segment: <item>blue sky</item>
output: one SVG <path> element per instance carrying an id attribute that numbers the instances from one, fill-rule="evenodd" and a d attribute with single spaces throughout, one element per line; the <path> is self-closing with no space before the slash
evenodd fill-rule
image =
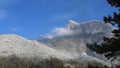
<path id="1" fill-rule="evenodd" d="M 111 14 L 115 11 L 117 11 L 118 10 L 114 8 L 109 5 L 106 0 L 0 0 L 0 34 L 15 34 L 20 35 L 27 38 L 34 38 L 43 34 L 47 34 L 48 33 L 53 29 L 57 27 L 62 27 L 66 26 L 66 25 L 70 19 L 74 20 L 78 22 L 83 22 L 93 20 L 98 20 L 102 21 L 103 17 L 104 16 L 108 16 L 106 15 Z"/>

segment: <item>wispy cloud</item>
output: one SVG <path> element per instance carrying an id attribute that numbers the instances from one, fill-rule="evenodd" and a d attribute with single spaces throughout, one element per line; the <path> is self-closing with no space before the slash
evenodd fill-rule
<path id="1" fill-rule="evenodd" d="M 20 31 L 22 29 L 18 28 L 11 28 L 11 31 L 16 32 Z"/>
<path id="2" fill-rule="evenodd" d="M 4 9 L 5 7 L 16 2 L 21 1 L 19 0 L 0 0 L 0 19 L 2 19 L 8 16 L 6 15 L 8 14 L 6 9 Z"/>

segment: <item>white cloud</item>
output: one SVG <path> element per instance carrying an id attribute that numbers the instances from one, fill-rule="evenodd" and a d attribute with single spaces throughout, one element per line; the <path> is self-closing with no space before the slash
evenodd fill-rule
<path id="1" fill-rule="evenodd" d="M 20 31 L 20 29 L 18 28 L 11 28 L 11 31 L 16 32 Z"/>
<path id="2" fill-rule="evenodd" d="M 55 33 L 55 35 L 60 36 L 71 35 L 73 32 L 70 30 L 66 28 L 55 28 L 54 30 L 53 28 L 53 33 Z"/>

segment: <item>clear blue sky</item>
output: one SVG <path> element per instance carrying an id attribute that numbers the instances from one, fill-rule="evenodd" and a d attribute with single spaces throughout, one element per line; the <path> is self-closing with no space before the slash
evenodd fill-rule
<path id="1" fill-rule="evenodd" d="M 53 28 L 58 27 L 64 27 L 67 23 L 69 19 L 75 20 L 75 21 L 79 22 L 83 22 L 91 20 L 101 20 L 102 22 L 103 16 L 107 16 L 109 14 L 113 14 L 111 13 L 118 10 L 114 8 L 113 8 L 108 4 L 107 4 L 106 0 L 0 0 L 0 34 L 15 34 L 20 35 L 27 38 L 33 38 L 39 36 L 39 35 L 49 33 Z"/>

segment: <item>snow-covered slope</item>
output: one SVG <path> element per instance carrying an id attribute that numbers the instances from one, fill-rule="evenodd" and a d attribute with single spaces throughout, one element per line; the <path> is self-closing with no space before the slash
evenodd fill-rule
<path id="1" fill-rule="evenodd" d="M 54 56 L 56 58 L 61 58 L 65 59 L 66 58 L 70 58 L 68 56 L 70 55 L 64 55 L 64 53 L 62 53 L 49 47 L 38 43 L 39 42 L 29 40 L 19 36 L 11 34 L 3 34 L 5 35 L 0 35 L 0 56 L 5 56 L 16 55 L 20 57 L 36 57 L 45 58 L 49 58 Z"/>

